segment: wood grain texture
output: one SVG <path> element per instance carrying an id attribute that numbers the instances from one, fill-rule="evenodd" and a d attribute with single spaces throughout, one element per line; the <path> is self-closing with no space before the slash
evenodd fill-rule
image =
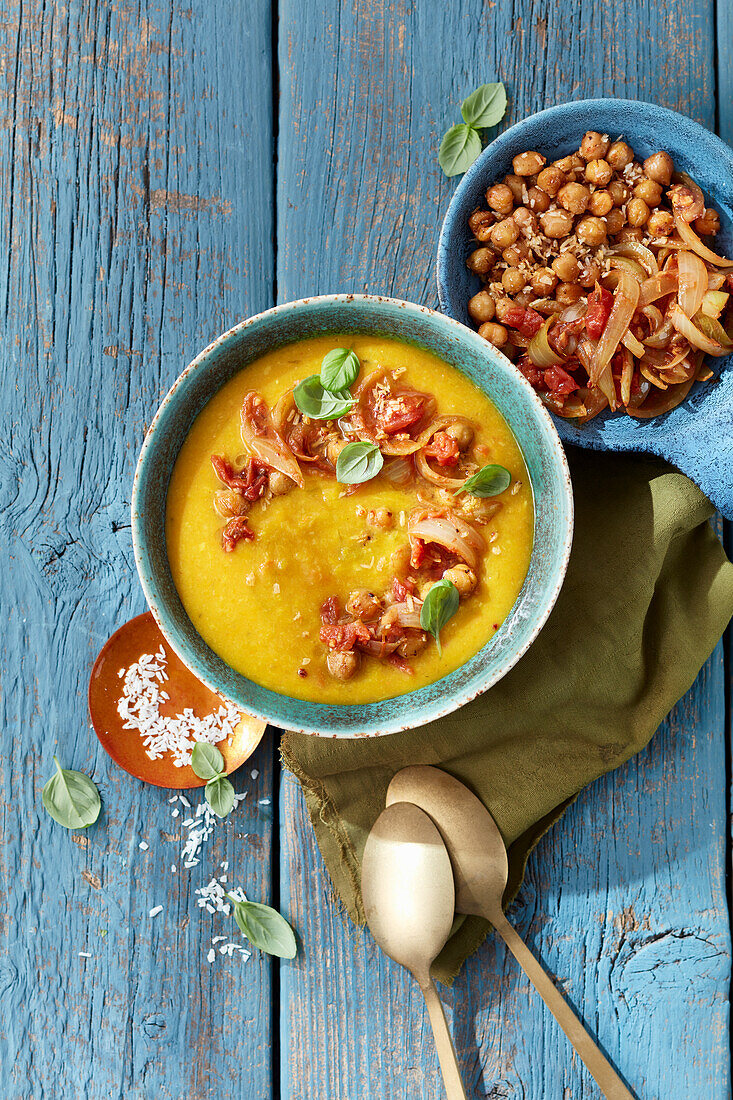
<path id="1" fill-rule="evenodd" d="M 130 483 L 145 428 L 166 389 L 192 355 L 230 323 L 270 303 L 273 266 L 269 8 L 259 3 L 245 23 L 235 0 L 190 5 L 29 1 L 4 7 L 0 29 L 1 86 L 0 300 L 3 415 L 0 424 L 3 642 L 2 855 L 0 1095 L 4 1098 L 241 1097 L 243 1066 L 254 1095 L 269 1096 L 271 1076 L 271 972 L 267 959 L 205 961 L 213 934 L 233 931 L 231 921 L 200 912 L 193 893 L 229 858 L 231 879 L 263 899 L 270 891 L 271 809 L 256 804 L 272 792 L 272 744 L 266 741 L 253 764 L 262 774 L 254 784 L 245 770 L 237 782 L 250 792 L 247 804 L 212 837 L 201 864 L 188 873 L 180 867 L 180 829 L 168 813 L 167 792 L 145 788 L 109 762 L 87 724 L 86 685 L 93 658 L 112 629 L 144 607 L 133 564 L 129 526 Z M 90 771 L 100 786 L 104 807 L 100 821 L 85 834 L 68 834 L 40 810 L 40 791 L 56 751 L 64 764 Z M 165 911 L 151 921 L 147 911 L 160 903 Z"/>
<path id="2" fill-rule="evenodd" d="M 358 6 L 331 0 L 324 11 L 287 0 L 280 5 L 280 126 L 278 186 L 278 292 L 281 300 L 332 290 L 377 291 L 435 304 L 433 262 L 440 223 L 453 187 L 438 171 L 436 153 L 442 131 L 458 119 L 460 99 L 479 83 L 500 77 L 511 98 L 507 124 L 556 101 L 606 95 L 653 100 L 715 126 L 715 65 L 712 2 L 690 0 L 659 9 L 643 1 L 554 5 L 547 2 L 414 4 L 401 0 L 366 0 Z M 721 647 L 645 753 L 584 793 L 536 852 L 516 912 L 520 927 L 621 1072 L 645 1100 L 724 1098 L 729 1092 L 728 995 L 730 956 L 723 841 L 726 817 L 723 660 Z M 355 1100 L 410 1100 L 441 1095 L 437 1064 L 419 995 L 410 978 L 378 953 L 369 935 L 348 925 L 332 898 L 296 785 L 286 778 L 281 789 L 281 888 L 310 951 L 282 971 L 282 1095 L 294 1100 L 313 1096 Z M 598 1091 L 504 948 L 491 940 L 469 963 L 444 1001 L 455 1008 L 455 1035 L 471 1096 L 503 1100 L 590 1100 Z"/>

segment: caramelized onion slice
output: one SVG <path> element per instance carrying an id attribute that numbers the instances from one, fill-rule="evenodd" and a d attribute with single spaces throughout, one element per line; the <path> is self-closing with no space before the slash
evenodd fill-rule
<path id="1" fill-rule="evenodd" d="M 549 344 L 549 334 L 551 327 L 555 324 L 556 315 L 552 314 L 545 322 L 530 342 L 527 349 L 528 354 L 535 366 L 545 369 L 560 364 L 565 359 Z"/>
<path id="2" fill-rule="evenodd" d="M 652 390 L 642 405 L 636 408 L 627 408 L 628 415 L 641 419 L 647 419 L 670 411 L 682 403 L 689 392 L 695 379 L 693 378 L 677 385 L 671 386 L 664 391 L 658 389 Z"/>
<path id="3" fill-rule="evenodd" d="M 728 354 L 733 346 L 721 326 L 713 319 L 700 314 L 696 315 L 694 323 L 682 310 L 678 304 L 674 303 L 670 311 L 670 318 L 674 327 L 691 345 L 707 354 L 720 357 Z M 710 322 L 717 326 L 726 338 L 725 344 L 718 338 L 719 334 L 714 337 L 709 335 L 698 326 L 698 322 L 706 325 Z"/>
<path id="4" fill-rule="evenodd" d="M 649 276 L 653 276 L 657 274 L 659 269 L 656 257 L 649 248 L 637 241 L 629 241 L 608 249 L 610 255 L 626 257 L 636 261 L 646 272 Z"/>
<path id="5" fill-rule="evenodd" d="M 273 426 L 269 408 L 259 394 L 251 392 L 245 396 L 241 411 L 241 438 L 246 449 L 267 466 L 282 473 L 293 481 L 300 487 L 304 488 L 304 478 L 294 454 Z"/>
<path id="6" fill-rule="evenodd" d="M 612 411 L 617 408 L 618 402 L 611 370 L 611 360 L 628 328 L 638 304 L 640 289 L 639 283 L 629 272 L 621 271 L 611 313 L 596 347 L 590 370 L 591 383 L 599 387 L 606 397 Z"/>
<path id="7" fill-rule="evenodd" d="M 698 311 L 708 287 L 708 272 L 703 260 L 693 252 L 689 251 L 679 252 L 678 261 L 678 303 L 685 314 L 691 319 Z"/>
<path id="8" fill-rule="evenodd" d="M 468 524 L 452 514 L 438 517 L 429 516 L 408 524 L 408 535 L 424 542 L 439 545 L 460 557 L 476 572 L 479 565 L 479 552 L 485 545 L 482 536 Z"/>
<path id="9" fill-rule="evenodd" d="M 643 307 L 669 294 L 676 292 L 678 284 L 677 274 L 665 271 L 657 274 L 646 280 L 642 285 L 639 300 L 639 306 Z"/>
<path id="10" fill-rule="evenodd" d="M 674 210 L 675 224 L 680 236 L 687 246 L 703 259 L 720 268 L 733 268 L 733 260 L 718 255 L 706 246 L 686 221 Z"/>

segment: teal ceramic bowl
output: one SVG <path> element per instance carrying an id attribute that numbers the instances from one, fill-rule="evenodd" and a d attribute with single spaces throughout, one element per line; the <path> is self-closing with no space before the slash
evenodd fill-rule
<path id="1" fill-rule="evenodd" d="M 461 324 L 424 307 L 382 297 L 335 295 L 306 299 L 278 306 L 242 323 L 220 336 L 183 371 L 161 404 L 144 441 L 135 476 L 132 501 L 132 529 L 136 564 L 148 604 L 168 643 L 199 679 L 255 716 L 281 728 L 331 737 L 375 736 L 416 727 L 443 716 L 490 688 L 521 658 L 545 623 L 563 582 L 571 546 L 573 522 L 572 492 L 566 458 L 550 417 L 525 379 L 483 339 Z M 305 338 L 331 333 L 376 334 L 418 344 L 460 370 L 487 394 L 504 417 L 522 449 L 531 479 L 535 508 L 535 540 L 528 574 L 514 607 L 497 633 L 468 663 L 433 684 L 378 703 L 349 706 L 304 702 L 259 686 L 231 668 L 203 641 L 185 612 L 173 582 L 166 552 L 165 511 L 169 480 L 177 455 L 197 415 L 215 392 L 248 363 L 273 349 Z"/>

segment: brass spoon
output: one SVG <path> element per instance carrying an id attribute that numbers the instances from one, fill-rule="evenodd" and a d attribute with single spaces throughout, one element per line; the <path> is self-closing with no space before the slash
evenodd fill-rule
<path id="1" fill-rule="evenodd" d="M 456 894 L 456 912 L 480 916 L 490 921 L 539 993 L 608 1100 L 634 1100 L 633 1096 L 586 1030 L 547 974 L 502 912 L 502 899 L 508 876 L 508 860 L 503 838 L 489 811 L 465 785 L 442 770 L 428 766 L 411 766 L 393 776 L 387 794 L 387 806 L 411 802 L 425 811 L 437 826 L 448 851 L 453 870 Z"/>
<path id="2" fill-rule="evenodd" d="M 398 803 L 384 810 L 369 833 L 362 862 L 362 892 L 367 922 L 375 940 L 386 954 L 413 974 L 424 996 L 434 1037 L 448 1100 L 466 1100 L 454 1049 L 439 997 L 430 973 L 431 965 L 449 937 L 454 917 L 455 892 L 450 860 L 441 836 L 430 818 L 414 804 Z"/>

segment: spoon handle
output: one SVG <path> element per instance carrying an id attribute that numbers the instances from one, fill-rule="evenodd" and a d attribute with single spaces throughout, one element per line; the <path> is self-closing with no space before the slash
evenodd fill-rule
<path id="1" fill-rule="evenodd" d="M 576 1015 L 533 954 L 503 914 L 490 917 L 495 928 L 540 995 L 602 1091 L 606 1100 L 636 1100 L 590 1036 Z"/>
<path id="2" fill-rule="evenodd" d="M 434 982 L 430 980 L 429 984 L 421 987 L 425 1000 L 433 1033 L 446 1092 L 447 1100 L 466 1100 L 466 1095 L 458 1066 L 453 1042 L 446 1021 L 442 1004 L 438 995 Z"/>

